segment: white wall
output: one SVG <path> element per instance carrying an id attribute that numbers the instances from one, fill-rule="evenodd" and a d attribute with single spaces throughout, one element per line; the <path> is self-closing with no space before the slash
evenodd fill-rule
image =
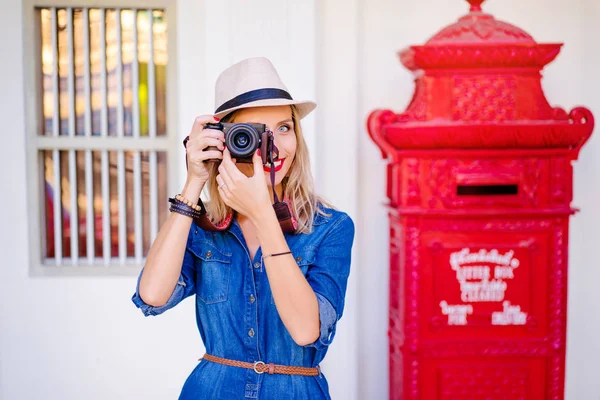
<path id="1" fill-rule="evenodd" d="M 306 119 L 305 129 L 313 154 L 313 166 L 321 192 L 355 217 L 358 224 L 355 258 L 346 312 L 324 366 L 334 399 L 382 399 L 387 397 L 387 289 L 388 281 L 387 218 L 385 208 L 385 164 L 364 130 L 364 119 L 372 108 L 403 109 L 412 93 L 412 77 L 399 63 L 396 52 L 409 44 L 421 44 L 442 27 L 464 14 L 469 7 L 464 1 L 424 0 L 419 2 L 388 0 L 256 1 L 181 0 L 177 2 L 177 59 L 172 61 L 178 72 L 178 134 L 182 140 L 196 115 L 213 109 L 212 89 L 218 72 L 231 63 L 252 54 L 272 57 L 294 97 L 316 98 L 320 105 L 315 114 Z M 3 1 L 0 30 L 5 63 L 0 64 L 1 94 L 0 113 L 4 126 L 0 133 L 0 176 L 3 189 L 0 198 L 3 221 L 0 240 L 0 399 L 173 399 L 203 350 L 195 325 L 192 301 L 188 301 L 158 318 L 146 318 L 129 302 L 136 277 L 33 278 L 28 275 L 25 172 L 22 13 L 21 1 Z M 600 170 L 598 129 L 575 165 L 575 205 L 583 209 L 573 220 L 571 239 L 567 373 L 567 400 L 597 400 L 600 396 L 598 380 L 600 315 L 596 310 L 600 295 L 595 284 L 600 278 L 594 249 L 600 241 L 600 187 L 596 184 Z M 559 0 L 491 0 L 483 8 L 531 33 L 539 42 L 560 41 L 566 44 L 558 58 L 545 71 L 544 85 L 550 102 L 569 109 L 580 103 L 590 108 L 600 121 L 600 84 L 595 76 L 600 66 L 599 28 L 600 6 L 593 0 L 566 2 Z"/>

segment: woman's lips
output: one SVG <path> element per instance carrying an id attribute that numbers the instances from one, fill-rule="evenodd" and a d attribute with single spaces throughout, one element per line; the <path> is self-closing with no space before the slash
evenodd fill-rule
<path id="1" fill-rule="evenodd" d="M 275 172 L 277 172 L 281 170 L 283 166 L 286 159 L 284 157 L 283 159 L 279 159 L 274 162 L 275 170 Z M 263 166 L 264 171 L 268 173 L 271 172 L 271 168 L 268 166 L 271 164 L 268 164 Z"/>

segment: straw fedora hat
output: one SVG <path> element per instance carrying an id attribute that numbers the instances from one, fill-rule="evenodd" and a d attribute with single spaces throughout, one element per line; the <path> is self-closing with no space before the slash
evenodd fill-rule
<path id="1" fill-rule="evenodd" d="M 296 105 L 299 115 L 299 119 L 303 118 L 316 108 L 316 102 L 304 100 L 294 100 L 290 94 L 272 63 L 265 57 L 253 57 L 241 61 L 229 67 L 219 75 L 215 87 L 215 117 L 221 118 L 233 111 L 244 108 L 266 106 Z"/>

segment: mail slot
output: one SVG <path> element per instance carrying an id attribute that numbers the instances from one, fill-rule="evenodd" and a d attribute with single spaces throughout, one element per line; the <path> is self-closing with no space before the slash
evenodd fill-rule
<path id="1" fill-rule="evenodd" d="M 518 194 L 518 185 L 514 184 L 500 184 L 494 185 L 490 184 L 486 185 L 482 184 L 476 185 L 463 185 L 459 184 L 457 187 L 457 195 L 461 196 L 472 195 L 480 196 L 485 195 L 514 195 Z"/>

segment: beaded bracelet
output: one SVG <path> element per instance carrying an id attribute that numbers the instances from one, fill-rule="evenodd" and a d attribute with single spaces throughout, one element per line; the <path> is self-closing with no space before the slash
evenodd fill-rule
<path id="1" fill-rule="evenodd" d="M 185 206 L 193 208 L 194 210 L 198 212 L 202 215 L 206 214 L 207 212 L 203 203 L 201 199 L 199 198 L 198 200 L 198 204 L 195 204 L 179 194 L 172 198 L 168 198 L 169 202 L 174 203 L 178 203 Z"/>
<path id="2" fill-rule="evenodd" d="M 201 206 L 197 204 L 192 202 L 186 198 L 181 195 L 182 194 L 178 194 L 175 196 L 175 200 L 177 200 L 182 203 L 186 204 L 186 205 L 195 209 L 195 210 L 200 212 L 202 210 Z"/>
<path id="3" fill-rule="evenodd" d="M 192 204 L 188 204 L 190 203 L 186 200 L 181 198 L 179 198 L 177 194 L 174 198 L 169 198 L 168 201 L 173 204 L 177 204 L 194 210 L 195 211 L 200 212 L 199 206 Z"/>

